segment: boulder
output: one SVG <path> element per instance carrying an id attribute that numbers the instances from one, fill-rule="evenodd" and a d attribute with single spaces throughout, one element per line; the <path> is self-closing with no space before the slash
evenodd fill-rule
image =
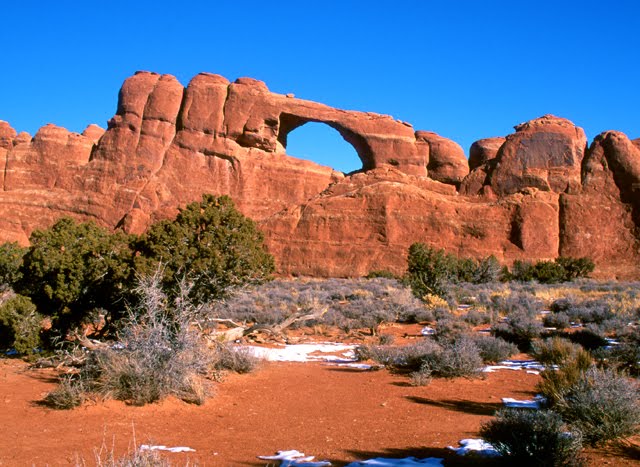
<path id="1" fill-rule="evenodd" d="M 581 163 L 586 149 L 587 141 L 583 130 L 567 120 L 550 115 L 544 116 L 516 126 L 516 133 L 508 136 L 499 151 L 495 166 L 490 175 L 490 184 L 495 193 L 502 195 L 517 193 L 525 188 L 531 187 L 558 193 L 575 192 L 581 184 Z"/>
<path id="2" fill-rule="evenodd" d="M 469 167 L 471 171 L 483 165 L 489 161 L 495 159 L 501 146 L 502 146 L 507 139 L 503 137 L 493 137 L 491 138 L 487 138 L 476 141 L 471 145 L 469 152 Z"/>
<path id="3" fill-rule="evenodd" d="M 427 168 L 428 176 L 433 179 L 448 184 L 459 185 L 469 172 L 469 165 L 461 146 L 456 143 L 433 132 L 423 131 L 416 131 L 416 140 L 420 143 L 428 144 L 428 163 Z"/>

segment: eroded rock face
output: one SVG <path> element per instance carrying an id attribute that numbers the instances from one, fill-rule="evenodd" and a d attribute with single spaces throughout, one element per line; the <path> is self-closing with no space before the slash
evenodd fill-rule
<path id="1" fill-rule="evenodd" d="M 468 162 L 470 170 L 473 170 L 496 158 L 499 150 L 506 140 L 504 137 L 493 137 L 491 138 L 485 138 L 477 141 L 472 144 L 469 151 L 469 160 Z"/>
<path id="2" fill-rule="evenodd" d="M 460 183 L 469 172 L 469 165 L 461 146 L 454 142 L 440 136 L 433 132 L 421 131 L 416 131 L 416 139 L 419 145 L 428 146 L 428 160 L 427 169 L 430 178 L 448 184 L 459 185 Z"/>
<path id="3" fill-rule="evenodd" d="M 567 120 L 549 115 L 515 126 L 516 133 L 507 137 L 496 158 L 496 168 L 492 171 L 490 184 L 495 192 L 500 195 L 515 193 L 526 187 L 534 187 L 544 191 L 551 191 L 559 193 L 576 191 L 580 184 L 580 169 L 587 143 L 586 137 L 583 130 Z"/>
<path id="4" fill-rule="evenodd" d="M 567 120 L 548 115 L 517 126 L 515 133 L 504 138 L 486 138 L 473 144 L 468 163 L 461 146 L 432 132 L 416 131 L 408 124 L 380 114 L 339 110 L 324 105 L 270 92 L 265 83 L 245 77 L 232 82 L 218 75 L 203 73 L 195 76 L 185 89 L 173 76 L 141 72 L 126 80 L 119 94 L 118 109 L 106 131 L 92 124 L 80 135 L 50 124 L 40 129 L 33 138 L 0 121 L 0 239 L 27 243 L 29 234 L 66 214 L 139 234 L 156 220 L 175 215 L 178 207 L 199 199 L 203 193 L 230 194 L 242 212 L 259 222 L 282 273 L 321 276 L 358 276 L 375 269 L 405 270 L 407 246 L 419 240 L 464 256 L 494 256 L 507 264 L 515 259 L 548 259 L 563 255 L 595 257 L 601 275 L 640 278 L 637 227 L 640 217 L 640 142 L 617 132 L 606 132 L 597 137 L 587 152 L 584 132 Z M 337 130 L 358 151 L 363 170 L 349 175 L 286 154 L 287 134 L 308 122 L 322 122 Z"/>

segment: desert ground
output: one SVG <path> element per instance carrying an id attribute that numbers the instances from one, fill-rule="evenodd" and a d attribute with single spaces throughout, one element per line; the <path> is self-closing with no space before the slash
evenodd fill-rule
<path id="1" fill-rule="evenodd" d="M 458 440 L 477 437 L 479 427 L 502 405 L 501 398 L 531 399 L 539 376 L 523 371 L 501 370 L 476 378 L 436 379 L 424 387 L 411 386 L 406 375 L 392 373 L 385 369 L 374 371 L 341 366 L 324 362 L 263 362 L 257 371 L 246 375 L 230 374 L 212 388 L 214 395 L 199 407 L 173 398 L 141 407 L 130 406 L 118 401 L 96 401 L 72 410 L 53 410 L 40 404 L 46 393 L 55 387 L 59 370 L 34 368 L 20 359 L 0 359 L 0 431 L 0 466 L 96 465 L 99 456 L 105 459 L 108 454 L 124 455 L 143 444 L 190 447 L 196 452 L 162 453 L 173 465 L 248 466 L 278 465 L 275 461 L 260 460 L 257 456 L 268 456 L 282 450 L 294 449 L 338 466 L 374 458 L 444 458 L 444 465 L 496 465 L 499 461 L 455 454 L 448 446 L 458 447 Z M 640 465 L 638 444 L 628 439 L 623 444 L 585 451 L 590 465 Z M 400 342 L 420 339 L 419 326 L 395 324 L 386 328 L 384 332 L 395 334 Z M 318 340 L 317 336 L 298 336 L 302 340 Z"/>

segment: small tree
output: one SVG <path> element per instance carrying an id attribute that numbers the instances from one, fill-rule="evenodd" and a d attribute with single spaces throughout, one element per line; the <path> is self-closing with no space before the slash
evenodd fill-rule
<path id="1" fill-rule="evenodd" d="M 529 282 L 535 280 L 541 283 L 554 283 L 570 281 L 577 278 L 588 277 L 595 267 L 594 261 L 586 257 L 581 258 L 559 257 L 552 261 L 539 261 L 535 262 L 515 260 L 510 273 L 505 274 L 506 280 L 513 280 L 523 282 Z"/>
<path id="2" fill-rule="evenodd" d="M 34 231 L 30 238 L 31 245 L 24 257 L 19 271 L 22 277 L 16 284 L 16 292 L 29 297 L 42 314 L 53 317 L 53 330 L 64 334 L 73 327 L 80 324 L 90 310 L 101 308 L 116 314 L 124 309 L 123 295 L 128 289 L 132 278 L 130 238 L 122 233 L 112 233 L 92 222 L 78 223 L 69 217 L 58 220 L 50 229 Z"/>
<path id="3" fill-rule="evenodd" d="M 565 276 L 564 280 L 569 281 L 577 278 L 588 277 L 590 273 L 594 270 L 595 266 L 594 262 L 588 257 L 577 258 L 567 257 L 558 257 L 555 261 L 565 269 Z"/>
<path id="4" fill-rule="evenodd" d="M 31 354 L 40 344 L 40 337 L 42 316 L 36 312 L 36 308 L 28 298 L 23 296 L 17 295 L 0 305 L 0 348 L 14 348 L 18 353 L 25 354 Z"/>
<path id="5" fill-rule="evenodd" d="M 550 284 L 562 282 L 567 280 L 565 276 L 566 272 L 563 266 L 553 261 L 538 261 L 533 267 L 533 272 L 534 278 L 541 283 Z"/>
<path id="6" fill-rule="evenodd" d="M 478 260 L 475 275 L 473 282 L 478 284 L 485 283 L 496 282 L 500 280 L 502 271 L 502 267 L 497 259 L 493 254 L 489 256 Z"/>
<path id="7" fill-rule="evenodd" d="M 143 275 L 152 274 L 158 267 L 159 262 L 163 264 L 164 271 L 162 279 L 163 289 L 171 294 L 176 291 L 181 280 L 185 279 L 193 285 L 189 298 L 198 305 L 214 298 L 222 297 L 230 287 L 246 283 L 255 283 L 266 280 L 274 270 L 274 262 L 272 256 L 265 251 L 263 244 L 263 237 L 253 221 L 239 213 L 228 196 L 203 195 L 202 201 L 192 203 L 181 210 L 174 221 L 166 220 L 155 223 L 140 239 L 136 246 L 139 255 L 136 259 L 136 270 Z"/>
<path id="8" fill-rule="evenodd" d="M 7 285 L 12 286 L 21 278 L 20 268 L 23 261 L 23 257 L 28 249 L 21 247 L 15 242 L 8 242 L 0 245 L 0 290 Z"/>
<path id="9" fill-rule="evenodd" d="M 436 249 L 422 243 L 415 243 L 410 246 L 408 254 L 408 270 L 406 278 L 415 295 L 420 298 L 428 294 L 433 294 L 442 297 L 446 295 L 447 285 L 456 279 L 457 275 L 457 259 L 452 255 L 447 253 L 442 249 Z"/>

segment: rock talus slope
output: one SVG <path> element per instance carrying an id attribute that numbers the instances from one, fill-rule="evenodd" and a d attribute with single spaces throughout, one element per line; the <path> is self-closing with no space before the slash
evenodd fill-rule
<path id="1" fill-rule="evenodd" d="M 185 89 L 173 76 L 140 72 L 125 81 L 119 95 L 117 111 L 105 130 L 91 124 L 81 135 L 50 124 L 40 129 L 35 136 L 16 132 L 7 122 L 0 122 L 0 240 L 27 243 L 32 230 L 48 226 L 63 214 L 140 234 L 155 220 L 176 215 L 177 209 L 207 193 L 231 195 L 242 212 L 259 222 L 281 273 L 320 276 L 358 276 L 378 268 L 403 272 L 408 245 L 418 240 L 463 256 L 493 255 L 506 264 L 516 259 L 551 259 L 560 255 L 593 257 L 601 277 L 640 278 L 638 232 L 640 217 L 640 142 L 615 131 L 603 132 L 589 146 L 583 130 L 567 120 L 549 115 L 518 125 L 512 135 L 483 139 L 471 145 L 469 162 L 459 144 L 429 131 L 415 131 L 410 124 L 374 113 L 342 110 L 270 91 L 263 82 L 243 77 L 232 83 L 218 75 L 203 73 L 194 77 Z M 286 154 L 287 134 L 308 122 L 321 122 L 335 129 L 354 147 L 362 162 L 362 170 L 348 175 Z"/>

